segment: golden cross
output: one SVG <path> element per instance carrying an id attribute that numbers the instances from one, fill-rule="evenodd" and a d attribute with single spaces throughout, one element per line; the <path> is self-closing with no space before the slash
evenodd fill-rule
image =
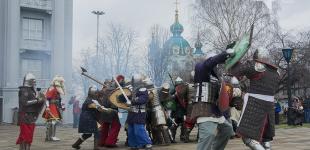
<path id="1" fill-rule="evenodd" d="M 176 11 L 178 11 L 178 4 L 181 4 L 177 1 L 179 0 L 176 0 L 175 5 L 176 3 Z"/>

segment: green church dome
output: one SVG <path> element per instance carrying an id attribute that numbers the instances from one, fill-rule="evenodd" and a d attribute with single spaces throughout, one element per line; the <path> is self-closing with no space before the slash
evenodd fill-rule
<path id="1" fill-rule="evenodd" d="M 184 30 L 183 26 L 179 23 L 178 18 L 178 11 L 176 10 L 175 18 L 175 22 L 170 27 L 170 31 L 172 32 L 173 36 L 169 37 L 171 38 L 165 42 L 164 47 L 168 52 L 171 55 L 180 55 L 182 56 L 189 55 L 191 51 L 191 49 L 190 45 L 187 40 L 184 39 L 181 35 Z"/>
<path id="2" fill-rule="evenodd" d="M 170 26 L 170 30 L 173 34 L 173 36 L 180 36 L 181 34 L 184 30 L 183 26 L 177 21 L 172 25 Z"/>

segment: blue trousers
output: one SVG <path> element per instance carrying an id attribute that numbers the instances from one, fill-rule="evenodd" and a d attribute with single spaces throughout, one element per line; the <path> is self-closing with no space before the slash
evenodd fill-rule
<path id="1" fill-rule="evenodd" d="M 128 146 L 134 148 L 142 148 L 146 145 L 148 144 L 152 144 L 151 140 L 145 128 L 145 124 L 128 124 Z"/>

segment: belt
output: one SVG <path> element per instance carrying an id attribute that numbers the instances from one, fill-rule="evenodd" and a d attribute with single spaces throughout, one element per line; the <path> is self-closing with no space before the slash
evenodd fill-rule
<path id="1" fill-rule="evenodd" d="M 135 107 L 131 107 L 131 111 L 137 113 L 142 112 L 146 112 L 146 109 L 142 108 L 140 108 L 140 109 Z"/>
<path id="2" fill-rule="evenodd" d="M 59 102 L 59 100 L 57 100 L 53 99 L 48 102 L 51 104 L 58 104 Z"/>

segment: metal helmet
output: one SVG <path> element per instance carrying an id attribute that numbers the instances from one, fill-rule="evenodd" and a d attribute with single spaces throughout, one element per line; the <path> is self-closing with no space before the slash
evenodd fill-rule
<path id="1" fill-rule="evenodd" d="M 191 71 L 190 76 L 190 81 L 194 81 L 195 73 L 195 71 Z"/>
<path id="2" fill-rule="evenodd" d="M 193 79 L 195 75 L 195 71 L 191 71 L 191 76 Z"/>
<path id="3" fill-rule="evenodd" d="M 178 84 L 179 84 L 183 83 L 183 79 L 179 77 L 177 77 L 175 81 L 176 86 Z"/>
<path id="4" fill-rule="evenodd" d="M 137 86 L 135 87 L 140 86 L 143 84 L 143 80 L 147 79 L 146 78 L 143 74 L 134 74 L 133 77 L 133 82 L 134 86 Z"/>
<path id="5" fill-rule="evenodd" d="M 264 48 L 260 47 L 254 52 L 253 58 L 254 60 L 258 60 L 263 62 L 270 63 L 271 61 L 270 55 L 268 50 Z"/>
<path id="6" fill-rule="evenodd" d="M 98 89 L 95 85 L 91 86 L 90 85 L 88 92 L 88 97 L 92 98 L 93 99 L 97 99 Z"/>
<path id="7" fill-rule="evenodd" d="M 168 83 L 163 83 L 162 86 L 162 92 L 165 93 L 169 93 L 170 84 Z"/>
<path id="8" fill-rule="evenodd" d="M 211 52 L 207 54 L 205 58 L 205 60 L 206 60 L 217 55 L 215 52 Z"/>
<path id="9" fill-rule="evenodd" d="M 152 78 L 147 77 L 147 78 L 143 80 L 143 83 L 147 86 L 145 87 L 149 89 L 154 88 L 154 85 L 151 79 Z"/>
<path id="10" fill-rule="evenodd" d="M 36 85 L 36 81 L 35 77 L 32 73 L 28 73 L 24 76 L 23 85 L 23 86 L 30 87 L 35 87 Z"/>

